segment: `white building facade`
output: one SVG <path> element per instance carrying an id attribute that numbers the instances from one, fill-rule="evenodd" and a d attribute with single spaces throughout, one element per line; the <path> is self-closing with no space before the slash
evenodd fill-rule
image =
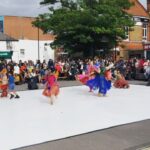
<path id="1" fill-rule="evenodd" d="M 19 60 L 26 61 L 31 60 L 35 62 L 38 60 L 42 61 L 44 60 L 48 61 L 50 59 L 54 59 L 54 51 L 50 46 L 50 45 L 46 43 L 50 43 L 53 41 L 39 41 L 39 43 L 38 45 L 38 41 L 32 40 L 18 40 L 18 42 L 10 42 L 11 44 L 10 48 L 7 44 L 7 42 L 1 41 L 0 42 L 0 51 L 13 51 L 12 60 L 16 62 L 19 62 Z"/>

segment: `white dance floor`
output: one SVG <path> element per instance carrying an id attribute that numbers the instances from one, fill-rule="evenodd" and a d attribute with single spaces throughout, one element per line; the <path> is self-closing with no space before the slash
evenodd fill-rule
<path id="1" fill-rule="evenodd" d="M 93 131 L 107 128 L 115 126 L 148 119 L 150 119 L 150 99 L 149 97 L 150 87 L 132 85 L 129 89 L 118 89 L 112 88 L 108 93 L 108 97 L 99 97 L 94 93 L 88 93 L 88 87 L 84 86 L 69 87 L 60 89 L 60 94 L 57 99 L 54 103 L 54 105 L 50 105 L 47 98 L 43 96 L 41 90 L 20 92 L 21 99 L 16 99 L 10 100 L 6 98 L 1 98 L 0 101 L 0 150 L 5 150 L 22 147 L 35 144 L 67 137 L 81 134 Z"/>

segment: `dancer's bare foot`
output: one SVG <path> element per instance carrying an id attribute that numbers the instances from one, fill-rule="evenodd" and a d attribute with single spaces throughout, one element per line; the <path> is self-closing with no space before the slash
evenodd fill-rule
<path id="1" fill-rule="evenodd" d="M 50 97 L 50 104 L 53 105 L 53 97 Z"/>

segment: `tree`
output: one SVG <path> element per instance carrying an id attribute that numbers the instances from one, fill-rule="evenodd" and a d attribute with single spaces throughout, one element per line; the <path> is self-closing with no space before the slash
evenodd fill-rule
<path id="1" fill-rule="evenodd" d="M 107 42 L 107 48 L 112 48 L 116 45 L 119 40 L 125 39 L 125 27 L 133 27 L 134 23 L 131 15 L 127 13 L 127 10 L 134 4 L 127 0 L 75 0 L 59 0 L 61 1 L 55 0 L 44 0 L 39 4 L 44 5 L 50 5 L 49 10 L 51 11 L 48 13 L 42 14 L 37 17 L 36 21 L 33 22 L 34 25 L 42 29 L 45 33 L 52 32 L 56 37 L 52 45 L 54 47 L 58 47 L 63 46 L 66 51 L 84 51 L 85 54 L 90 55 L 94 55 L 95 50 L 101 48 L 103 45 L 102 39 L 106 36 L 109 41 L 109 45 Z M 59 3 L 59 8 L 54 9 L 54 4 Z"/>

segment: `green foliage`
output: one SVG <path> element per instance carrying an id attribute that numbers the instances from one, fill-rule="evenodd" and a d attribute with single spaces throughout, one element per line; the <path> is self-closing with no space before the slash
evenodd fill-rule
<path id="1" fill-rule="evenodd" d="M 57 47 L 62 46 L 67 50 L 75 51 L 79 51 L 89 49 L 94 50 L 100 48 L 102 44 L 103 46 L 102 39 L 105 35 L 109 41 L 107 44 L 107 48 L 113 48 L 120 39 L 125 39 L 125 32 L 124 27 L 132 27 L 134 24 L 132 20 L 132 16 L 126 12 L 133 4 L 128 1 L 130 0 L 72 0 L 59 0 L 60 5 L 59 9 L 53 9 L 52 5 L 59 2 L 56 0 L 44 0 L 39 4 L 44 5 L 50 5 L 50 12 L 46 14 L 39 15 L 39 16 L 33 24 L 38 27 L 42 29 L 45 33 L 52 32 L 57 37 L 52 44 L 53 47 Z"/>

